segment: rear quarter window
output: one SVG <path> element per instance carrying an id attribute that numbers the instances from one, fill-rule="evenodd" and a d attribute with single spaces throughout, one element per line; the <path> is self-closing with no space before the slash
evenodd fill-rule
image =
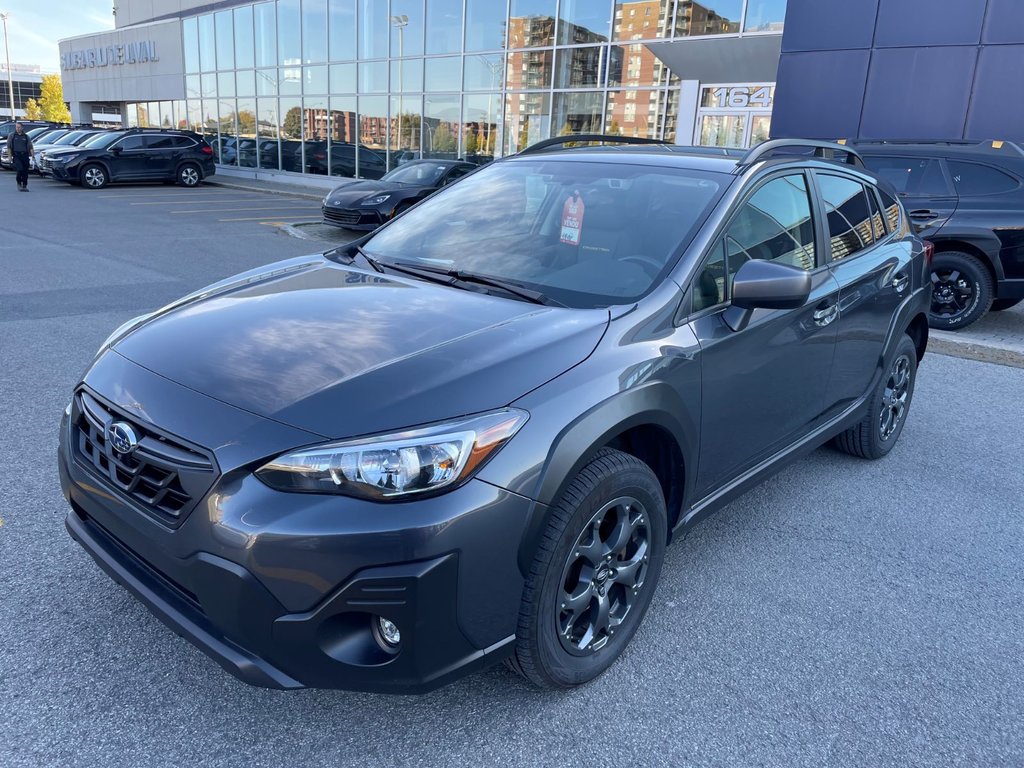
<path id="1" fill-rule="evenodd" d="M 1020 184 L 1015 178 L 993 167 L 970 162 L 947 160 L 947 164 L 952 178 L 955 190 L 959 196 L 988 195 L 1008 192 L 1019 188 Z"/>
<path id="2" fill-rule="evenodd" d="M 889 183 L 900 195 L 913 196 L 936 196 L 951 195 L 951 191 L 942 170 L 941 163 L 937 160 L 929 158 L 871 155 L 864 155 L 865 165 L 880 178 Z"/>

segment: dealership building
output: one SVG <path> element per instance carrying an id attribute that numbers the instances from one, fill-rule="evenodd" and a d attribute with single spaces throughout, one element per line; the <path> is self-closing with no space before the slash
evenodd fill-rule
<path id="1" fill-rule="evenodd" d="M 344 176 L 375 175 L 412 157 L 487 159 L 512 154 L 530 143 L 556 135 L 590 132 L 658 138 L 679 143 L 747 147 L 773 134 L 852 138 L 894 128 L 925 138 L 918 125 L 936 106 L 903 104 L 896 111 L 914 113 L 903 123 L 876 117 L 873 109 L 892 113 L 897 97 L 913 97 L 912 87 L 930 87 L 941 109 L 962 111 L 940 123 L 947 139 L 999 128 L 999 119 L 980 98 L 973 123 L 966 120 L 975 90 L 987 93 L 984 72 L 1015 56 L 1014 31 L 1024 36 L 1019 0 L 957 0 L 949 13 L 935 14 L 933 0 L 606 0 L 274 0 L 254 3 L 229 0 L 118 0 L 115 30 L 60 41 L 62 76 L 74 119 L 85 122 L 96 104 L 118 104 L 128 126 L 189 128 L 209 137 L 224 171 L 257 176 L 285 173 Z M 950 55 L 964 66 L 953 83 L 964 86 L 963 105 L 945 95 Z M 942 70 L 930 78 L 928 66 Z"/>

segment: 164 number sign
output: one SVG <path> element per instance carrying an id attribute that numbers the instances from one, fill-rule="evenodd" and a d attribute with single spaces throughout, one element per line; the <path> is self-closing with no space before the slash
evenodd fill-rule
<path id="1" fill-rule="evenodd" d="M 710 90 L 710 99 L 706 98 L 705 106 L 711 106 L 721 108 L 759 108 L 770 109 L 772 105 L 772 90 L 770 86 L 751 87 L 743 86 L 735 86 L 733 87 L 720 87 Z"/>

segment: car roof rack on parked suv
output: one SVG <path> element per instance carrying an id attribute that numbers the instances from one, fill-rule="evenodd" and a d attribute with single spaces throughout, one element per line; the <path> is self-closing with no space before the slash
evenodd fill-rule
<path id="1" fill-rule="evenodd" d="M 835 152 L 846 154 L 845 164 L 860 168 L 865 167 L 862 157 L 853 149 L 849 146 L 833 142 L 799 139 L 774 139 L 763 142 L 754 147 L 739 160 L 733 173 L 738 173 L 757 162 L 766 158 L 778 150 L 791 149 L 813 149 L 815 157 L 830 160 L 835 160 Z"/>
<path id="2" fill-rule="evenodd" d="M 534 154 L 561 147 L 567 144 L 593 142 L 627 144 L 668 145 L 672 143 L 664 140 L 640 137 L 594 134 L 570 134 L 568 135 L 554 137 L 537 142 L 520 151 L 518 155 Z"/>
<path id="3" fill-rule="evenodd" d="M 850 144 L 856 146 L 910 146 L 966 148 L 983 152 L 999 153 L 1009 150 L 1024 155 L 1024 148 L 1012 141 L 988 139 L 984 140 L 949 139 L 858 139 L 850 140 Z"/>

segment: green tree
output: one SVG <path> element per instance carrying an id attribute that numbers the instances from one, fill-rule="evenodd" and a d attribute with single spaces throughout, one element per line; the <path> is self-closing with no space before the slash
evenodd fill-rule
<path id="1" fill-rule="evenodd" d="M 467 134 L 465 141 L 465 154 L 469 155 L 477 153 L 479 146 L 479 142 L 476 133 L 471 132 Z"/>
<path id="2" fill-rule="evenodd" d="M 432 149 L 436 152 L 454 152 L 458 146 L 455 137 L 445 123 L 440 123 L 434 133 Z"/>
<path id="3" fill-rule="evenodd" d="M 300 138 L 302 134 L 302 110 L 298 107 L 293 107 L 286 113 L 282 128 L 282 133 L 283 137 L 294 138 Z"/>
<path id="4" fill-rule="evenodd" d="M 41 86 L 41 96 L 39 102 L 44 119 L 48 121 L 67 123 L 71 123 L 71 115 L 64 98 L 61 80 L 59 75 L 43 75 Z"/>
<path id="5" fill-rule="evenodd" d="M 254 136 L 256 132 L 256 116 L 254 112 L 247 110 L 242 110 L 237 113 L 239 134 L 243 136 Z"/>
<path id="6" fill-rule="evenodd" d="M 42 108 L 36 99 L 30 98 L 25 105 L 25 118 L 28 120 L 41 120 L 43 116 Z"/>

